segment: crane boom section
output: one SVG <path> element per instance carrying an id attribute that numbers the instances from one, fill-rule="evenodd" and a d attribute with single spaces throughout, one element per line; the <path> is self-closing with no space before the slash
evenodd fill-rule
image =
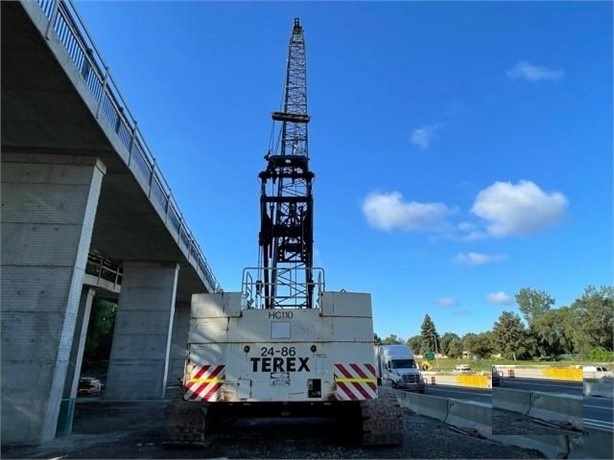
<path id="1" fill-rule="evenodd" d="M 271 148 L 265 157 L 267 168 L 259 174 L 261 185 L 260 209 L 261 213 L 261 227 L 259 235 L 260 257 L 262 269 L 259 279 L 259 289 L 262 295 L 264 308 L 314 308 L 313 243 L 313 206 L 312 183 L 314 175 L 309 169 L 308 140 L 308 128 L 306 72 L 305 41 L 300 20 L 295 18 L 289 45 L 282 111 L 272 112 L 272 119 L 280 134 L 276 148 Z"/>

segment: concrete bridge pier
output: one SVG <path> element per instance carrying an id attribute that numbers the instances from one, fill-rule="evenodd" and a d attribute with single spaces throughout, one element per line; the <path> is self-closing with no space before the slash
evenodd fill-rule
<path id="1" fill-rule="evenodd" d="M 54 439 L 81 297 L 83 281 L 105 165 L 96 157 L 2 153 L 1 207 L 2 213 L 0 226 L 2 247 L 0 304 L 1 308 L 1 436 L 3 445 L 37 445 Z"/>
<path id="2" fill-rule="evenodd" d="M 104 398 L 111 400 L 128 400 L 161 399 L 165 394 L 169 368 L 169 361 L 179 267 L 179 263 L 151 262 L 137 262 L 123 261 L 123 279 L 119 298 Z"/>
<path id="3" fill-rule="evenodd" d="M 57 431 L 57 436 L 62 436 L 70 434 L 72 430 L 73 419 L 83 358 L 85 347 L 90 316 L 93 302 L 96 291 L 92 288 L 88 286 L 83 286 L 74 334 L 72 347 L 64 386 L 63 397 L 60 408 Z"/>
<path id="4" fill-rule="evenodd" d="M 168 381 L 167 385 L 178 385 L 183 377 L 185 357 L 187 339 L 188 339 L 189 322 L 191 307 L 191 302 L 184 302 L 176 301 L 175 315 L 173 327 Z"/>

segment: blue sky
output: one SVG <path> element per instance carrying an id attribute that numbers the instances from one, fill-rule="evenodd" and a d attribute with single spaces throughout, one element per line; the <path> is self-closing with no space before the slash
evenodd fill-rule
<path id="1" fill-rule="evenodd" d="M 512 297 L 523 286 L 546 291 L 556 299 L 557 306 L 568 305 L 589 285 L 612 284 L 613 21 L 612 2 L 153 2 L 77 2 L 77 7 L 173 191 L 174 196 L 225 291 L 239 290 L 242 268 L 257 264 L 259 220 L 259 173 L 264 167 L 272 124 L 270 113 L 280 107 L 288 42 L 294 17 L 299 17 L 306 33 L 310 161 L 314 179 L 316 264 L 325 268 L 327 289 L 372 293 L 375 331 L 382 337 L 394 334 L 405 339 L 417 333 L 427 312 L 440 332 L 479 332 L 491 329 L 503 310 L 517 311 Z"/>

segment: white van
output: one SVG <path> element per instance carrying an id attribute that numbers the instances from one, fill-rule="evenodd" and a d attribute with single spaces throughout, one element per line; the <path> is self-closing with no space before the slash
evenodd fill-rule
<path id="1" fill-rule="evenodd" d="M 378 381 L 384 384 L 388 384 L 395 388 L 424 393 L 426 386 L 419 369 L 412 351 L 407 345 L 376 345 L 374 350 L 376 362 L 376 369 Z"/>
<path id="2" fill-rule="evenodd" d="M 583 366 L 583 372 L 608 372 L 608 370 L 606 367 L 602 366 Z"/>

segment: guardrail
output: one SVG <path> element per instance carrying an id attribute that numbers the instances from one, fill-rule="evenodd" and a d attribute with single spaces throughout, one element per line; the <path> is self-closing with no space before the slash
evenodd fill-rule
<path id="1" fill-rule="evenodd" d="M 36 2 L 48 20 L 45 35 L 48 40 L 50 33 L 55 33 L 83 78 L 88 89 L 97 102 L 96 116 L 100 123 L 105 122 L 111 127 L 128 151 L 128 166 L 147 191 L 149 199 L 163 210 L 166 223 L 170 225 L 177 233 L 177 244 L 187 250 L 188 260 L 191 256 L 214 291 L 222 291 L 221 287 L 214 276 L 202 251 L 192 233 L 188 228 L 170 189 L 140 131 L 137 122 L 128 108 L 109 70 L 80 17 L 72 1 L 60 0 L 37 0 Z"/>

